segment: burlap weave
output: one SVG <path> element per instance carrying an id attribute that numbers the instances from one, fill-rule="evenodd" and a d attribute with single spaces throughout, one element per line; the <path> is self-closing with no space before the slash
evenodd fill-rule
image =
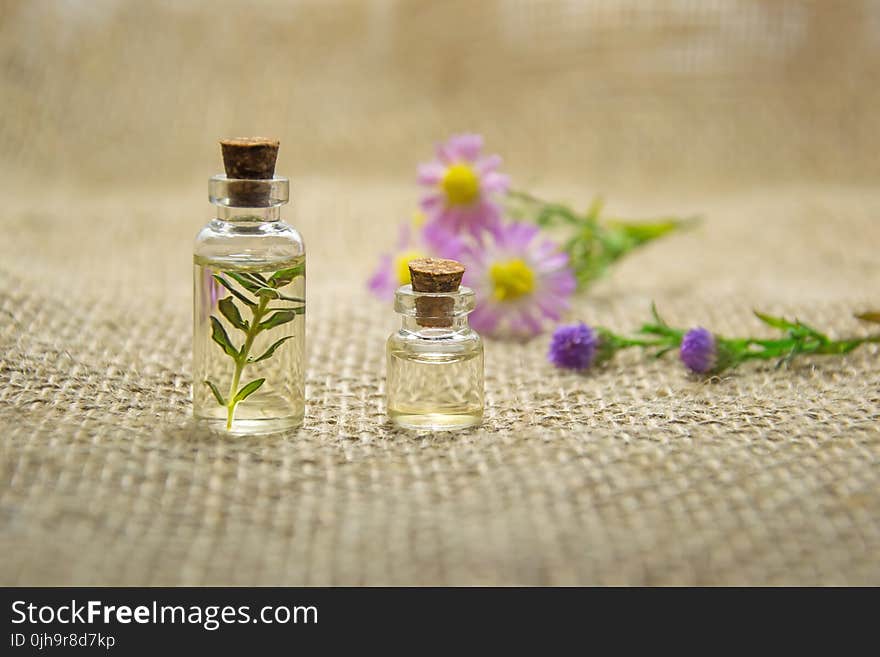
<path id="1" fill-rule="evenodd" d="M 622 2 L 331 2 L 286 4 L 267 0 L 255 3 L 6 2 L 0 5 L 0 174 L 3 185 L 0 250 L 0 569 L 1 584 L 880 584 L 880 353 L 872 346 L 840 359 L 807 359 L 784 371 L 753 364 L 711 383 L 688 379 L 673 357 L 659 363 L 626 353 L 607 368 L 582 376 L 555 371 L 545 363 L 546 337 L 523 344 L 487 342 L 487 418 L 481 430 L 421 436 L 389 429 L 383 412 L 384 340 L 397 322 L 391 309 L 365 295 L 364 278 L 415 204 L 414 164 L 429 157 L 432 142 L 462 128 L 483 132 L 520 187 L 585 206 L 596 192 L 607 195 L 610 212 L 627 215 L 704 214 L 702 228 L 648 247 L 578 300 L 571 316 L 625 330 L 641 323 L 653 298 L 671 321 L 736 334 L 762 331 L 751 308 L 800 316 L 837 334 L 866 332 L 851 312 L 880 306 L 880 156 L 880 6 L 875 2 L 632 1 Z M 206 201 L 206 177 L 220 170 L 217 136 L 266 133 L 282 139 L 278 171 L 294 177 L 292 219 L 309 244 L 307 426 L 287 436 L 232 439 L 207 433 L 190 419 L 191 239 L 212 211 Z"/>

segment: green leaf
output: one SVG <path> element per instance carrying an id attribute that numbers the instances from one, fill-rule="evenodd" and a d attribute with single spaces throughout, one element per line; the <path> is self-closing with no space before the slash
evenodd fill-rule
<path id="1" fill-rule="evenodd" d="M 218 302 L 218 308 L 223 315 L 234 327 L 244 331 L 248 331 L 248 323 L 242 319 L 241 315 L 237 307 L 234 303 L 232 297 L 226 297 Z"/>
<path id="2" fill-rule="evenodd" d="M 602 209 L 604 205 L 604 200 L 600 197 L 596 196 L 593 200 L 585 215 L 588 221 L 594 222 L 598 221 Z"/>
<path id="3" fill-rule="evenodd" d="M 243 275 L 245 275 L 261 285 L 265 285 L 267 283 L 267 279 L 264 276 L 257 272 L 247 272 Z"/>
<path id="4" fill-rule="evenodd" d="M 247 298 L 230 283 L 222 277 L 216 274 L 212 277 L 222 285 L 237 298 L 247 305 L 253 308 L 257 306 L 257 303 Z"/>
<path id="5" fill-rule="evenodd" d="M 261 283 L 258 282 L 244 275 L 234 272 L 223 272 L 248 291 L 255 294 L 261 287 Z"/>
<path id="6" fill-rule="evenodd" d="M 249 363 L 254 363 L 270 358 L 274 353 L 286 340 L 290 339 L 295 336 L 286 336 L 280 339 L 271 345 L 262 355 L 257 358 L 253 358 L 249 359 Z"/>
<path id="7" fill-rule="evenodd" d="M 651 312 L 652 316 L 657 324 L 664 327 L 668 326 L 665 320 L 661 318 L 657 309 L 655 302 L 652 301 L 651 306 Z"/>
<path id="8" fill-rule="evenodd" d="M 213 394 L 219 405 L 226 406 L 226 402 L 223 396 L 216 385 L 208 380 L 203 381 L 210 389 Z"/>
<path id="9" fill-rule="evenodd" d="M 212 330 L 212 338 L 231 358 L 238 358 L 239 354 L 237 350 L 232 344 L 228 336 L 219 319 L 214 316 L 211 316 Z"/>
<path id="10" fill-rule="evenodd" d="M 683 219 L 673 217 L 652 221 L 634 221 L 610 220 L 605 223 L 609 228 L 619 231 L 625 235 L 632 244 L 631 248 L 659 238 L 675 231 L 694 227 L 700 223 L 699 217 L 692 217 Z"/>
<path id="11" fill-rule="evenodd" d="M 756 310 L 754 312 L 755 316 L 768 326 L 782 330 L 791 330 L 796 331 L 801 327 L 797 324 L 789 321 L 782 317 L 777 317 L 763 313 Z"/>
<path id="12" fill-rule="evenodd" d="M 758 312 L 759 311 L 752 311 L 761 321 L 770 326 L 787 332 L 791 337 L 802 340 L 808 338 L 814 339 L 823 344 L 828 343 L 829 339 L 826 335 L 820 332 L 809 325 L 797 319 L 793 322 L 789 321 L 782 317 L 777 317 Z"/>
<path id="13" fill-rule="evenodd" d="M 259 289 L 257 294 L 262 298 L 273 300 L 284 300 L 299 303 L 305 303 L 305 299 L 300 297 L 293 297 L 285 295 L 272 288 L 264 287 Z"/>
<path id="14" fill-rule="evenodd" d="M 680 341 L 685 332 L 681 330 L 670 327 L 666 321 L 660 316 L 658 311 L 654 302 L 651 303 L 651 312 L 654 322 L 642 325 L 638 332 L 640 333 L 661 336 L 668 338 L 673 338 L 678 341 Z"/>
<path id="15" fill-rule="evenodd" d="M 814 353 L 835 355 L 846 354 L 852 351 L 868 340 L 855 339 L 853 340 L 847 340 L 832 342 L 826 345 L 820 345 Z"/>
<path id="16" fill-rule="evenodd" d="M 305 264 L 303 263 L 294 267 L 280 270 L 271 275 L 268 281 L 269 285 L 276 287 L 283 287 L 289 284 L 295 278 L 305 274 Z"/>
<path id="17" fill-rule="evenodd" d="M 855 317 L 861 320 L 876 323 L 880 323 L 880 311 L 869 311 L 864 313 L 856 314 Z"/>
<path id="18" fill-rule="evenodd" d="M 292 311 L 298 314 L 304 314 L 305 310 L 304 306 L 292 308 L 290 307 L 270 307 L 266 308 L 265 313 L 267 315 L 270 313 L 282 311 Z M 295 298 L 290 300 L 296 300 Z M 297 301 L 302 301 L 301 299 Z"/>
<path id="19" fill-rule="evenodd" d="M 278 311 L 259 324 L 259 330 L 267 330 L 292 321 L 297 315 L 302 313 L 297 311 L 301 309 L 293 309 L 291 310 L 284 310 Z"/>
<path id="20" fill-rule="evenodd" d="M 257 295 L 265 299 L 280 299 L 283 301 L 291 301 L 295 303 L 304 303 L 307 301 L 301 297 L 290 297 L 271 287 L 261 287 L 257 293 Z"/>
<path id="21" fill-rule="evenodd" d="M 233 403 L 237 403 L 242 401 L 245 399 L 258 389 L 265 382 L 265 377 L 251 381 L 240 389 L 233 399 Z"/>
<path id="22" fill-rule="evenodd" d="M 678 347 L 675 345 L 670 345 L 659 350 L 653 354 L 653 358 L 658 359 L 662 358 L 666 354 L 671 351 Z"/>

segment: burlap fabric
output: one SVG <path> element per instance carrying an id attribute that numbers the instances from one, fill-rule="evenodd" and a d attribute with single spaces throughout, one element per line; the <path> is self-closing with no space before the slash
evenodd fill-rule
<path id="1" fill-rule="evenodd" d="M 618 214 L 703 213 L 702 228 L 643 250 L 577 302 L 572 316 L 624 330 L 641 323 L 653 298 L 671 321 L 734 333 L 761 332 L 751 308 L 799 315 L 838 334 L 866 331 L 851 312 L 879 306 L 880 174 L 880 7 L 877 2 L 715 2 L 255 3 L 4 2 L 0 8 L 0 177 L 3 181 L 0 259 L 0 584 L 880 584 L 880 379 L 876 346 L 839 359 L 807 359 L 786 370 L 752 364 L 708 384 L 687 378 L 673 358 L 658 363 L 630 353 L 585 377 L 555 371 L 545 363 L 546 340 L 487 344 L 487 418 L 480 431 L 420 436 L 390 429 L 383 414 L 384 340 L 396 322 L 392 310 L 366 296 L 363 283 L 376 257 L 414 206 L 413 170 L 435 141 L 461 128 L 482 131 L 520 187 L 583 205 L 600 192 Z M 209 215 L 205 179 L 220 169 L 218 135 L 257 133 L 282 139 L 278 170 L 294 177 L 292 218 L 309 245 L 308 414 L 304 429 L 284 436 L 233 439 L 204 432 L 190 420 L 191 238 Z"/>

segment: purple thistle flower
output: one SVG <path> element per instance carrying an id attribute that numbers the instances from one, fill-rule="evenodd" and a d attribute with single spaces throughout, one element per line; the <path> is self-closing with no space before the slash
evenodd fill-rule
<path id="1" fill-rule="evenodd" d="M 508 177 L 497 171 L 502 159 L 497 155 L 482 155 L 483 138 L 475 133 L 452 136 L 446 143 L 438 145 L 436 151 L 437 160 L 418 166 L 418 182 L 428 190 L 421 200 L 421 206 L 429 220 L 426 229 L 428 233 L 441 231 L 453 235 L 459 235 L 464 232 L 477 237 L 484 230 L 494 230 L 498 228 L 501 218 L 501 209 L 493 197 L 506 193 L 508 186 Z"/>
<path id="2" fill-rule="evenodd" d="M 593 364 L 599 344 L 600 338 L 594 329 L 581 322 L 576 324 L 559 326 L 553 333 L 547 359 L 557 367 L 576 370 L 586 370 Z"/>
<path id="3" fill-rule="evenodd" d="M 680 350 L 680 358 L 684 365 L 694 373 L 703 374 L 710 372 L 715 368 L 718 360 L 718 350 L 715 336 L 705 328 L 698 327 L 689 330 L 682 339 Z"/>

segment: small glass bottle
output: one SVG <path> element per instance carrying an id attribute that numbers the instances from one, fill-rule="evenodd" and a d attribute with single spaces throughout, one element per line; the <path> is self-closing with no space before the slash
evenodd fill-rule
<path id="1" fill-rule="evenodd" d="M 400 287 L 396 292 L 395 309 L 403 318 L 401 329 L 390 336 L 387 342 L 387 413 L 394 424 L 407 429 L 452 430 L 479 425 L 482 421 L 484 401 L 484 363 L 482 339 L 468 325 L 467 316 L 475 306 L 473 290 L 459 285 L 465 268 L 455 261 L 423 257 L 409 263 L 412 284 Z"/>
<path id="2" fill-rule="evenodd" d="M 300 426 L 304 417 L 305 335 L 305 247 L 299 232 L 280 220 L 280 207 L 289 201 L 289 179 L 273 175 L 279 142 L 258 138 L 221 140 L 226 174 L 210 178 L 209 199 L 217 208 L 217 216 L 198 233 L 194 247 L 193 416 L 211 426 L 238 434 L 268 433 Z"/>

